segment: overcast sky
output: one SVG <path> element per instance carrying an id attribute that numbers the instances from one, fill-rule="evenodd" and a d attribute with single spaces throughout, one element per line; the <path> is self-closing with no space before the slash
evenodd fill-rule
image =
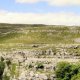
<path id="1" fill-rule="evenodd" d="M 80 25 L 80 0 L 0 0 L 0 23 L 17 23 L 32 24 L 47 24 L 51 25 L 49 24 L 54 25 Z"/>

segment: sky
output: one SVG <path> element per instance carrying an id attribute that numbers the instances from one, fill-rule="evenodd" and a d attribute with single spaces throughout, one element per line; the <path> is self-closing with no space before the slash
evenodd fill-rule
<path id="1" fill-rule="evenodd" d="M 40 24 L 55 25 L 80 25 L 80 0 L 0 0 L 0 23 L 10 23 L 14 24 L 12 23 L 16 24 L 14 23 L 25 24 Z"/>

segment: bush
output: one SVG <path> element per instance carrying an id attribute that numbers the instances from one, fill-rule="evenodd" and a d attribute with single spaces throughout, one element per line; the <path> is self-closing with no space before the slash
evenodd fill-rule
<path id="1" fill-rule="evenodd" d="M 16 64 L 14 63 L 12 64 L 10 69 L 11 73 L 10 73 L 13 78 L 16 74 Z"/>
<path id="2" fill-rule="evenodd" d="M 1 61 L 4 61 L 4 59 L 5 58 L 1 57 Z"/>
<path id="3" fill-rule="evenodd" d="M 71 65 L 69 63 L 61 62 L 62 63 L 58 63 L 56 71 L 56 75 L 58 79 L 59 78 L 63 79 L 65 76 L 66 74 L 67 76 L 67 72 L 68 74 L 71 70 Z"/>
<path id="4" fill-rule="evenodd" d="M 0 64 L 0 80 L 2 80 L 3 75 L 5 66 L 5 63 L 1 61 Z"/>
<path id="5" fill-rule="evenodd" d="M 10 76 L 8 76 L 5 74 L 3 78 L 3 80 L 10 80 Z"/>
<path id="6" fill-rule="evenodd" d="M 80 77 L 80 65 L 75 65 L 65 62 L 60 62 L 59 64 L 58 62 L 57 68 L 55 72 L 56 74 L 57 80 L 80 80 L 80 79 L 75 79 Z M 79 74 L 79 75 L 78 76 L 78 74 Z"/>
<path id="7" fill-rule="evenodd" d="M 37 65 L 36 69 L 44 69 L 44 65 L 41 63 L 37 63 Z"/>
<path id="8" fill-rule="evenodd" d="M 33 68 L 33 65 L 31 64 L 29 64 L 28 68 Z"/>
<path id="9" fill-rule="evenodd" d="M 6 61 L 7 66 L 11 65 L 11 61 L 9 60 Z"/>

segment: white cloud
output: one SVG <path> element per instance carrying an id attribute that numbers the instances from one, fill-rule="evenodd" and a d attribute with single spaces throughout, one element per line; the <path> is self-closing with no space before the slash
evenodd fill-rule
<path id="1" fill-rule="evenodd" d="M 42 14 L 30 13 L 20 13 L 6 12 L 0 12 L 0 23 L 15 23 L 30 24 L 42 24 L 57 25 L 80 25 L 80 15 L 78 15 L 71 13 L 46 13 Z"/>
<path id="2" fill-rule="evenodd" d="M 41 0 L 16 0 L 16 2 L 19 2 L 19 3 L 35 3 L 41 1 Z M 42 0 L 42 1 L 44 1 Z"/>
<path id="3" fill-rule="evenodd" d="M 80 0 L 48 0 L 48 3 L 52 5 L 58 6 L 62 6 L 75 5 L 80 5 Z"/>
<path id="4" fill-rule="evenodd" d="M 80 0 L 16 0 L 16 2 L 23 3 L 35 3 L 43 1 L 48 3 L 50 5 L 58 6 L 62 6 L 75 5 L 80 5 Z"/>

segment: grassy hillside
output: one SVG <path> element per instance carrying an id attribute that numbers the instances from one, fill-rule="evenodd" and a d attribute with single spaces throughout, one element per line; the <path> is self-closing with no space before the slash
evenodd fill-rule
<path id="1" fill-rule="evenodd" d="M 3 48 L 15 48 L 20 47 L 19 44 L 25 45 L 26 44 L 61 44 L 59 43 L 64 44 L 79 44 L 80 42 L 79 43 L 80 33 L 80 27 L 70 26 L 71 27 L 67 26 L 58 26 L 52 25 L 54 26 L 50 25 L 52 26 L 48 25 L 30 25 L 14 24 L 0 24 L 0 47 Z M 21 48 L 23 47 L 22 45 Z"/>

